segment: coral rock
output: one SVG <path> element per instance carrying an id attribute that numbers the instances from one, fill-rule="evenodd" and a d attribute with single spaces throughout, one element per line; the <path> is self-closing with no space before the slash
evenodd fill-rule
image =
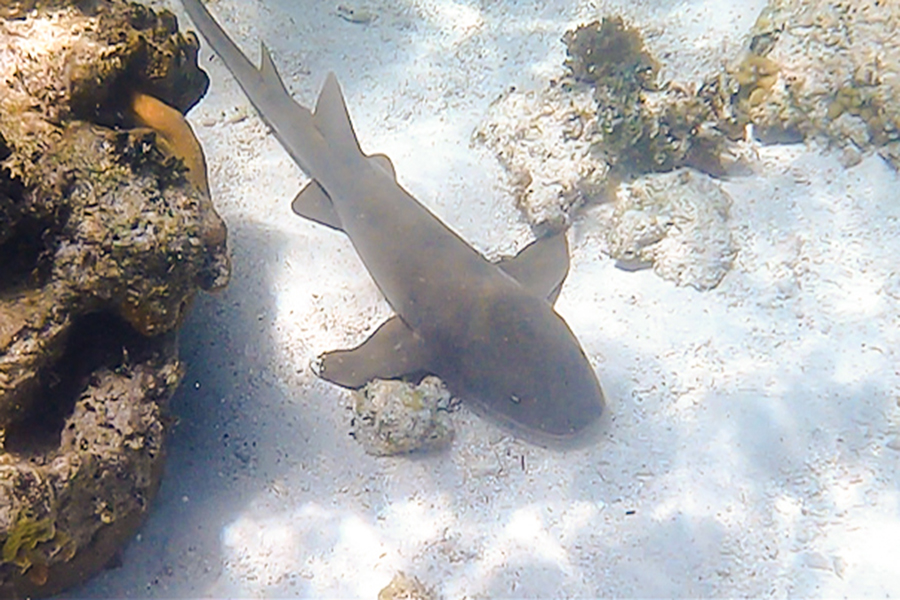
<path id="1" fill-rule="evenodd" d="M 607 233 L 610 255 L 628 269 L 640 265 L 652 266 L 657 274 L 680 285 L 689 285 L 699 290 L 707 290 L 716 286 L 732 266 L 736 251 L 728 224 L 728 217 L 731 200 L 715 181 L 706 175 L 689 169 L 683 169 L 668 173 L 648 175 L 620 187 Z"/>
<path id="2" fill-rule="evenodd" d="M 455 407 L 450 394 L 437 377 L 429 376 L 417 385 L 395 380 L 374 380 L 361 390 L 353 392 L 354 398 L 353 437 L 362 445 L 367 453 L 376 456 L 389 456 L 418 451 L 428 451 L 444 447 L 452 441 L 454 433 L 448 414 Z"/>
<path id="3" fill-rule="evenodd" d="M 179 34 L 172 14 L 114 0 L 79 3 L 33 1 L 4 3 L 0 15 L 0 75 L 0 277 L 0 597 L 44 596 L 78 583 L 104 566 L 140 524 L 159 484 L 167 429 L 166 405 L 182 377 L 175 333 L 197 291 L 225 286 L 229 275 L 225 227 L 206 195 L 191 184 L 181 161 L 168 153 L 154 130 L 134 127 L 127 103 L 133 89 L 152 94 L 184 112 L 204 94 L 209 80 L 196 64 L 197 38 Z"/>
<path id="4" fill-rule="evenodd" d="M 875 150 L 896 167 L 900 166 L 900 49 L 896 32 L 900 24 L 900 4 L 875 0 L 772 0 L 759 17 L 751 32 L 749 49 L 730 71 L 742 90 L 736 97 L 736 111 L 744 121 L 752 122 L 763 141 L 780 141 L 784 139 L 822 138 L 841 148 L 852 148 L 848 155 Z"/>

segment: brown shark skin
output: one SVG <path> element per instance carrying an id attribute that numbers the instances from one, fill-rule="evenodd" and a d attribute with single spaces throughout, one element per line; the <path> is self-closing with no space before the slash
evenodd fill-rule
<path id="1" fill-rule="evenodd" d="M 374 280 L 417 344 L 424 345 L 422 369 L 441 377 L 455 394 L 478 405 L 503 423 L 549 440 L 571 438 L 596 421 L 604 410 L 604 398 L 597 378 L 574 335 L 547 299 L 554 290 L 530 291 L 497 265 L 492 264 L 403 189 L 383 163 L 361 153 L 335 76 L 329 73 L 314 113 L 292 101 L 264 47 L 262 67 L 257 70 L 223 31 L 198 0 L 182 0 L 189 15 L 244 90 L 259 113 L 294 160 L 330 197 L 335 215 Z M 321 377 L 340 383 L 340 374 L 330 374 L 326 368 Z"/>

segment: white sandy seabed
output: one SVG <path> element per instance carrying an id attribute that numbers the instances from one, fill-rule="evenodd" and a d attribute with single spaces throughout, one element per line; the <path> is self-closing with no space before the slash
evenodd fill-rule
<path id="1" fill-rule="evenodd" d="M 739 249 L 733 269 L 712 292 L 678 287 L 649 271 L 622 272 L 601 252 L 602 240 L 588 208 L 570 231 L 572 268 L 557 306 L 580 340 L 603 384 L 609 406 L 599 443 L 572 451 L 544 450 L 513 438 L 463 409 L 453 416 L 458 436 L 449 450 L 421 457 L 373 458 L 349 437 L 349 394 L 314 377 L 308 363 L 321 352 L 356 344 L 391 313 L 344 236 L 293 216 L 288 205 L 305 178 L 254 114 L 232 77 L 204 46 L 201 59 L 213 81 L 209 94 L 189 116 L 207 152 L 214 200 L 229 227 L 235 277 L 224 293 L 200 298 L 181 338 L 188 375 L 172 406 L 180 421 L 171 440 L 169 466 L 155 509 L 120 562 L 71 595 L 82 597 L 375 597 L 399 570 L 415 576 L 444 598 L 529 597 L 900 596 L 900 360 L 900 178 L 876 155 L 845 169 L 828 150 L 800 145 L 760 147 L 754 174 L 722 182 L 733 201 L 730 224 Z M 685 82 L 710 71 L 738 49 L 764 2 L 747 2 L 416 0 L 368 3 L 376 19 L 367 24 L 347 22 L 330 2 L 287 0 L 217 0 L 209 7 L 252 57 L 264 38 L 298 101 L 311 104 L 329 69 L 338 73 L 364 150 L 389 154 L 403 186 L 489 256 L 511 252 L 530 241 L 500 166 L 486 149 L 469 144 L 491 101 L 509 87 L 538 87 L 562 70 L 564 30 L 606 14 L 621 14 L 641 29 L 668 76 Z M 191 26 L 178 5 L 173 6 L 183 26 Z"/>

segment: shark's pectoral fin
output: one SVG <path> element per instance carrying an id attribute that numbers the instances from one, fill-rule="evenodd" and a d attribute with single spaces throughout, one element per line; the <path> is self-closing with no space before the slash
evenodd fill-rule
<path id="1" fill-rule="evenodd" d="M 339 231 L 343 231 L 342 224 L 330 198 L 318 182 L 314 180 L 308 183 L 297 195 L 292 202 L 291 207 L 294 213 L 298 215 Z"/>
<path id="2" fill-rule="evenodd" d="M 335 384 L 350 388 L 359 388 L 375 378 L 390 379 L 427 371 L 429 353 L 423 341 L 398 317 L 394 316 L 381 325 L 364 343 L 354 349 L 328 352 L 319 357 L 318 376 Z"/>
<path id="3" fill-rule="evenodd" d="M 569 270 L 569 257 L 566 233 L 562 231 L 552 235 L 538 239 L 527 246 L 515 256 L 501 259 L 496 264 L 516 280 L 531 293 L 542 298 L 546 298 L 552 305 L 556 300 Z"/>

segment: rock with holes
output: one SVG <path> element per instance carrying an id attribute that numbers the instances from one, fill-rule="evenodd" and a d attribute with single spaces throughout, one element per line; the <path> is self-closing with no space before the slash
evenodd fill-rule
<path id="1" fill-rule="evenodd" d="M 681 286 L 691 286 L 702 291 L 714 288 L 731 268 L 736 252 L 728 222 L 731 200 L 714 179 L 700 172 L 685 168 L 670 172 L 644 176 L 627 185 L 620 186 L 610 219 L 604 221 L 609 253 L 622 268 L 633 269 L 643 266 L 652 266 L 658 275 Z"/>
<path id="2" fill-rule="evenodd" d="M 453 398 L 438 378 L 429 375 L 417 385 L 403 381 L 375 379 L 362 389 L 354 392 L 352 435 L 364 448 L 367 453 L 374 456 L 391 456 L 420 451 L 425 452 L 444 448 L 452 442 L 454 430 L 448 413 L 456 408 Z"/>
<path id="3" fill-rule="evenodd" d="M 151 128 L 137 128 L 127 105 L 136 89 L 184 112 L 204 94 L 209 81 L 196 65 L 197 39 L 179 34 L 173 14 L 115 0 L 86 3 L 57 1 L 11 2 L 0 11 L 0 283 L 0 597 L 52 595 L 99 570 L 132 535 L 145 514 L 160 480 L 167 426 L 165 407 L 183 371 L 177 356 L 176 330 L 197 290 L 223 287 L 229 275 L 225 228 L 204 191 L 192 183 L 184 165 Z"/>
<path id="4" fill-rule="evenodd" d="M 522 92 L 510 89 L 494 101 L 485 120 L 476 130 L 473 139 L 493 151 L 510 176 L 510 184 L 518 206 L 530 224 L 537 229 L 561 230 L 568 226 L 576 209 L 582 205 L 603 198 L 607 192 L 609 163 L 592 150 L 600 139 L 594 102 L 590 91 L 583 87 L 564 86 L 554 82 L 544 89 Z"/>

